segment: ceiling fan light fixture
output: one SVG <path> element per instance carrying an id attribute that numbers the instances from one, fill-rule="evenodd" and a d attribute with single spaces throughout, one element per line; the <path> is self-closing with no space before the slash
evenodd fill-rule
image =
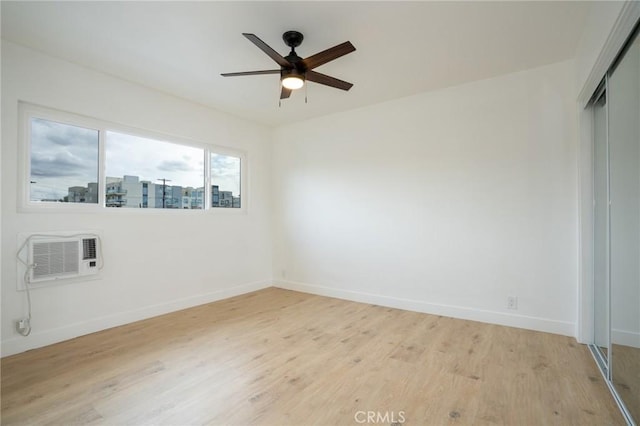
<path id="1" fill-rule="evenodd" d="M 315 54 L 306 58 L 302 58 L 296 54 L 295 50 L 302 42 L 304 38 L 300 32 L 291 30 L 284 33 L 283 38 L 285 44 L 291 48 L 291 51 L 285 58 L 254 34 L 248 33 L 242 35 L 251 42 L 279 65 L 279 69 L 226 73 L 222 73 L 222 77 L 246 76 L 272 74 L 280 74 L 281 87 L 280 100 L 289 98 L 293 90 L 303 88 L 307 80 L 319 84 L 347 91 L 351 88 L 354 84 L 314 71 L 315 68 L 355 51 L 355 47 L 348 41 Z"/>
<path id="2" fill-rule="evenodd" d="M 291 74 L 282 77 L 282 86 L 288 89 L 292 90 L 301 89 L 304 85 L 304 76 L 296 74 Z"/>

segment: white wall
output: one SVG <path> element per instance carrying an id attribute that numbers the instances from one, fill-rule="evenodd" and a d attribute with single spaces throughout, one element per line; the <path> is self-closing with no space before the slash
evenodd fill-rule
<path id="1" fill-rule="evenodd" d="M 572 335 L 575 331 L 577 274 L 577 126 L 574 63 L 569 61 L 547 66 L 277 128 L 274 141 L 275 237 L 274 272 L 282 287 L 447 315 Z M 505 309 L 508 295 L 518 296 L 518 311 Z"/>
<path id="2" fill-rule="evenodd" d="M 270 184 L 270 129 L 149 89 L 3 42 L 2 51 L 2 354 L 6 355 L 123 323 L 271 285 Z M 174 212 L 121 212 L 62 214 L 19 213 L 16 206 L 18 174 L 17 105 L 21 100 L 139 128 L 244 150 L 249 158 L 248 212 L 244 214 L 178 214 Z M 16 290 L 16 240 L 18 232 L 80 230 L 102 230 L 103 235 L 105 268 L 101 280 L 32 291 L 33 305 L 33 334 L 25 339 L 14 331 L 13 321 L 25 315 L 25 294 Z"/>

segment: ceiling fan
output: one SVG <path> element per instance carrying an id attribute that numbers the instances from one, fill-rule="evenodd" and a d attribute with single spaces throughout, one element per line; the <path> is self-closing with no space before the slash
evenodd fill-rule
<path id="1" fill-rule="evenodd" d="M 297 31 L 288 31 L 283 34 L 283 39 L 286 45 L 291 47 L 291 52 L 286 57 L 282 56 L 254 34 L 242 33 L 245 37 L 263 51 L 279 65 L 281 69 L 227 73 L 220 74 L 225 77 L 271 74 L 280 74 L 282 87 L 280 99 L 288 99 L 292 91 L 303 87 L 305 80 L 348 91 L 354 84 L 314 71 L 313 69 L 356 50 L 354 46 L 348 41 L 335 46 L 303 59 L 296 54 L 295 50 L 303 41 L 303 34 Z"/>

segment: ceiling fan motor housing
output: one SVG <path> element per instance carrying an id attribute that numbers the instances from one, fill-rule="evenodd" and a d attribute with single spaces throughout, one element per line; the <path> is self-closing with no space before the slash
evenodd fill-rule
<path id="1" fill-rule="evenodd" d="M 301 80 L 305 80 L 305 75 L 304 70 L 301 70 L 296 68 L 292 68 L 290 69 L 282 69 L 281 72 L 281 78 L 292 77 L 297 77 L 303 79 Z"/>
<path id="2" fill-rule="evenodd" d="M 284 32 L 282 37 L 286 45 L 294 49 L 300 45 L 304 39 L 303 34 L 297 31 L 291 30 L 291 31 Z"/>
<path id="3" fill-rule="evenodd" d="M 287 46 L 291 47 L 291 51 L 289 55 L 285 56 L 285 58 L 298 72 L 301 77 L 306 69 L 303 62 L 303 59 L 297 55 L 295 51 L 295 47 L 298 47 L 302 42 L 304 38 L 300 32 L 291 30 L 284 33 L 282 37 L 284 41 Z M 283 73 L 287 70 L 283 69 Z"/>

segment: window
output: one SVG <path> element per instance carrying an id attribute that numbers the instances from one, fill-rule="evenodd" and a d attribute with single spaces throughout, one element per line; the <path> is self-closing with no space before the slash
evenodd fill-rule
<path id="1" fill-rule="evenodd" d="M 106 131 L 105 166 L 106 184 L 105 207 L 146 208 L 203 209 L 204 177 L 204 149 L 149 139 L 111 131 Z"/>
<path id="2" fill-rule="evenodd" d="M 241 152 L 144 132 L 93 119 L 20 103 L 22 126 L 25 141 L 23 154 L 24 162 L 23 208 L 45 208 L 63 211 L 89 209 L 128 210 L 154 209 L 201 210 L 242 209 L 241 196 L 242 192 L 244 156 Z"/>
<path id="3" fill-rule="evenodd" d="M 98 203 L 98 171 L 99 131 L 34 117 L 30 121 L 31 148 L 29 186 L 29 201 L 36 202 Z"/>
<path id="4" fill-rule="evenodd" d="M 241 208 L 241 195 L 240 191 L 241 183 L 241 158 L 229 155 L 211 153 L 210 163 L 211 168 L 212 201 L 211 206 L 215 208 Z"/>

